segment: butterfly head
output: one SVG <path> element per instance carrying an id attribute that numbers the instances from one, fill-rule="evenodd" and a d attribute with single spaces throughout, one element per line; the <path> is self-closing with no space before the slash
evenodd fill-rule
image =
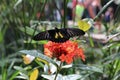
<path id="1" fill-rule="evenodd" d="M 56 26 L 55 28 L 55 31 L 58 32 L 59 32 L 59 30 Z"/>

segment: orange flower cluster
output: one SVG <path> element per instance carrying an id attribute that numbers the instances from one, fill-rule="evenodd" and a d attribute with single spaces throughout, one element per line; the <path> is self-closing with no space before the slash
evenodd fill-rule
<path id="1" fill-rule="evenodd" d="M 72 63 L 74 58 L 76 57 L 80 57 L 84 62 L 85 60 L 85 56 L 83 52 L 82 48 L 79 48 L 77 43 L 76 42 L 68 41 L 70 40 L 67 41 L 63 43 L 57 43 L 49 41 L 48 43 L 44 45 L 44 51 L 45 55 L 46 55 L 52 58 L 56 58 L 61 61 L 64 62 L 66 62 L 68 64 Z"/>

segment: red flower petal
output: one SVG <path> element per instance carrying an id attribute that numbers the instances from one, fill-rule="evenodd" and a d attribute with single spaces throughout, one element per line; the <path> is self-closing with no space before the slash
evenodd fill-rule
<path id="1" fill-rule="evenodd" d="M 85 56 L 83 52 L 82 48 L 79 48 L 77 43 L 76 42 L 68 41 L 70 40 L 67 41 L 63 43 L 57 43 L 49 41 L 48 43 L 44 45 L 44 51 L 45 55 L 46 55 L 52 58 L 55 58 L 63 62 L 65 62 L 69 64 L 73 62 L 73 58 L 77 56 L 79 57 L 84 61 L 85 60 Z"/>
<path id="2" fill-rule="evenodd" d="M 63 62 L 64 62 L 66 58 L 64 54 L 63 54 L 58 58 Z"/>

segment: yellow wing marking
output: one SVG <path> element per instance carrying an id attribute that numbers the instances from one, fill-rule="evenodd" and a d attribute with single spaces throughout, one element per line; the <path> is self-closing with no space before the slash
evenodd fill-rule
<path id="1" fill-rule="evenodd" d="M 56 40 L 57 39 L 59 35 L 58 34 L 57 32 L 55 35 Z"/>
<path id="2" fill-rule="evenodd" d="M 58 33 L 61 38 L 63 38 L 63 36 L 60 32 Z"/>
<path id="3" fill-rule="evenodd" d="M 56 40 L 58 38 L 63 38 L 64 36 L 59 32 L 57 33 L 56 31 L 55 36 Z"/>

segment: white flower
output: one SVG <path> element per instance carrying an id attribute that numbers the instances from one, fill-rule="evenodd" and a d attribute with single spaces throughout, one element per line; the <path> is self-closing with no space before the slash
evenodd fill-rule
<path id="1" fill-rule="evenodd" d="M 57 68 L 54 64 L 50 63 L 48 64 L 50 65 L 45 64 L 44 68 L 44 72 L 45 72 L 49 74 L 54 74 L 57 70 Z"/>
<path id="2" fill-rule="evenodd" d="M 30 64 L 35 58 L 35 57 L 30 55 L 26 55 L 24 56 L 23 54 L 23 59 L 25 64 Z"/>

